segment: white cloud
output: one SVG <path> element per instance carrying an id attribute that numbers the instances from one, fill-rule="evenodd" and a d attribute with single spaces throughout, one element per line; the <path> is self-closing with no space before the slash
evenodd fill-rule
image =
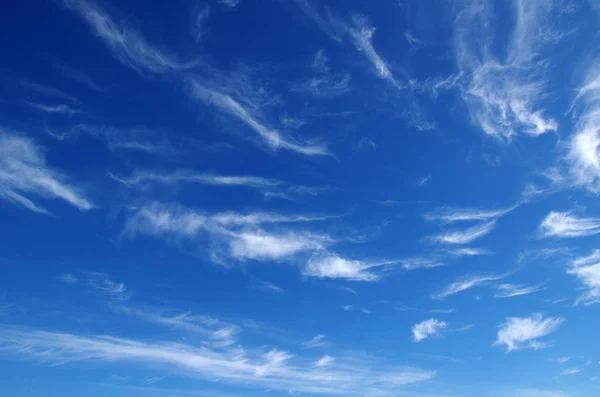
<path id="1" fill-rule="evenodd" d="M 529 348 L 536 349 L 547 346 L 536 340 L 556 331 L 564 321 L 564 318 L 543 317 L 540 313 L 536 313 L 531 316 L 522 318 L 518 317 L 507 318 L 504 324 L 502 324 L 497 336 L 496 345 L 506 345 L 507 352 L 520 349 Z"/>
<path id="2" fill-rule="evenodd" d="M 81 110 L 73 107 L 67 104 L 63 104 L 51 105 L 31 102 L 25 101 L 26 104 L 40 111 L 51 114 L 63 114 L 68 116 L 72 116 L 78 114 L 85 113 Z"/>
<path id="3" fill-rule="evenodd" d="M 445 251 L 445 253 L 452 257 L 460 258 L 463 257 L 479 256 L 484 255 L 489 255 L 490 253 L 488 250 L 476 248 L 457 248 L 459 249 L 454 249 Z"/>
<path id="4" fill-rule="evenodd" d="M 551 211 L 542 222 L 539 227 L 541 235 L 544 237 L 567 237 L 569 238 L 591 236 L 600 233 L 600 218 L 579 218 L 575 216 L 570 212 L 559 212 Z"/>
<path id="5" fill-rule="evenodd" d="M 441 207 L 424 215 L 424 217 L 427 221 L 434 222 L 438 222 L 443 224 L 447 224 L 459 222 L 478 221 L 487 221 L 494 220 L 508 213 L 517 207 L 515 206 L 506 209 L 490 210 L 484 210 L 472 208 Z"/>
<path id="6" fill-rule="evenodd" d="M 247 231 L 239 233 L 232 233 L 232 238 L 229 243 L 232 256 L 237 259 L 278 260 L 287 259 L 298 253 L 322 249 L 326 241 L 320 236 L 305 234 L 292 233 L 278 234 L 268 233 L 261 231 Z"/>
<path id="7" fill-rule="evenodd" d="M 357 395 L 390 393 L 397 392 L 404 385 L 427 381 L 434 376 L 436 372 L 407 367 L 392 367 L 382 363 L 358 363 L 351 361 L 341 363 L 333 369 L 329 367 L 314 367 L 314 361 L 303 365 L 300 359 L 296 364 L 294 354 L 275 349 L 265 352 L 258 349 L 241 349 L 236 346 L 229 349 L 217 350 L 168 341 L 149 342 L 106 336 L 81 336 L 72 334 L 10 328 L 0 328 L 0 341 L 4 353 L 37 361 L 41 360 L 54 363 L 93 362 L 111 365 L 115 363 L 126 363 L 144 368 L 162 368 L 175 374 L 183 374 L 202 379 L 216 379 L 256 388 L 298 393 Z"/>
<path id="8" fill-rule="evenodd" d="M 423 177 L 418 181 L 417 186 L 421 187 L 425 185 L 430 180 L 431 176 L 432 175 L 428 175 L 428 176 Z"/>
<path id="9" fill-rule="evenodd" d="M 201 41 L 204 35 L 205 27 L 204 26 L 206 22 L 210 15 L 210 6 L 206 5 L 198 9 L 194 22 L 193 27 L 193 33 L 195 37 L 197 43 Z"/>
<path id="10" fill-rule="evenodd" d="M 447 322 L 435 319 L 429 319 L 416 324 L 412 327 L 413 339 L 415 342 L 419 342 L 429 337 L 434 336 L 440 335 L 441 331 L 447 327 Z"/>
<path id="11" fill-rule="evenodd" d="M 328 344 L 326 340 L 326 335 L 320 334 L 319 334 L 310 340 L 306 342 L 302 343 L 302 346 L 306 348 L 312 348 L 323 347 L 327 345 Z"/>
<path id="12" fill-rule="evenodd" d="M 33 202 L 27 195 L 38 196 L 44 198 L 55 198 L 63 200 L 83 211 L 93 209 L 93 204 L 89 201 L 75 188 L 69 185 L 62 174 L 50 168 L 46 163 L 43 149 L 39 147 L 30 139 L 20 135 L 12 135 L 0 130 L 0 198 L 39 213 L 49 213 L 47 210 Z"/>
<path id="13" fill-rule="evenodd" d="M 529 287 L 517 285 L 509 284 L 500 284 L 495 287 L 499 291 L 493 296 L 496 298 L 507 298 L 525 295 L 533 293 L 545 289 L 541 286 L 533 286 Z"/>
<path id="14" fill-rule="evenodd" d="M 128 186 L 144 186 L 149 183 L 159 183 L 172 185 L 180 183 L 194 183 L 218 186 L 243 186 L 253 188 L 273 188 L 281 185 L 284 183 L 277 180 L 254 176 L 236 175 L 221 175 L 210 173 L 200 173 L 189 170 L 180 170 L 182 171 L 168 172 L 136 171 L 132 175 L 127 177 L 110 175 L 116 180 Z"/>
<path id="15" fill-rule="evenodd" d="M 352 39 L 357 50 L 365 55 L 368 60 L 374 67 L 378 76 L 383 79 L 388 81 L 398 88 L 402 88 L 402 85 L 396 81 L 387 63 L 375 49 L 372 43 L 372 39 L 376 29 L 370 25 L 366 17 L 359 15 L 355 15 L 352 19 L 352 25 L 348 25 L 338 20 L 337 23 Z"/>
<path id="16" fill-rule="evenodd" d="M 71 274 L 64 274 L 60 276 L 59 279 L 66 284 L 73 285 L 77 284 L 79 283 L 79 279 L 73 275 Z"/>
<path id="17" fill-rule="evenodd" d="M 582 368 L 568 368 L 561 371 L 561 375 L 565 376 L 572 375 L 576 374 L 582 371 Z"/>
<path id="18" fill-rule="evenodd" d="M 378 275 L 369 271 L 371 268 L 384 265 L 384 263 L 368 263 L 356 260 L 346 259 L 341 257 L 336 254 L 324 253 L 317 253 L 310 258 L 303 272 L 307 276 L 322 278 L 336 278 L 360 281 L 376 281 L 379 277 Z"/>
<path id="19" fill-rule="evenodd" d="M 462 230 L 455 230 L 447 231 L 437 235 L 429 237 L 434 241 L 447 244 L 467 244 L 480 238 L 492 231 L 496 224 L 495 220 L 478 225 Z"/>
<path id="20" fill-rule="evenodd" d="M 588 305 L 600 303 L 600 250 L 594 250 L 590 255 L 577 258 L 573 260 L 567 272 L 568 274 L 575 275 L 583 285 L 584 292 L 577 299 L 576 304 L 583 303 L 584 305 Z"/>
<path id="21" fill-rule="evenodd" d="M 183 63 L 170 54 L 161 51 L 153 47 L 137 32 L 122 21 L 116 21 L 103 10 L 93 3 L 85 0 L 62 0 L 63 6 L 75 13 L 89 25 L 93 33 L 103 41 L 115 58 L 124 64 L 139 72 L 148 71 L 155 73 L 162 73 L 189 68 L 192 64 Z"/>
<path id="22" fill-rule="evenodd" d="M 319 12 L 310 2 L 310 0 L 293 0 L 299 9 L 309 18 L 325 33 L 333 40 L 337 42 L 341 42 L 341 39 L 333 28 L 330 22 L 325 19 L 321 16 Z"/>
<path id="23" fill-rule="evenodd" d="M 365 314 L 369 314 L 372 312 L 363 306 L 359 305 L 345 305 L 341 308 L 345 311 L 350 312 L 355 311 L 359 311 Z"/>
<path id="24" fill-rule="evenodd" d="M 328 367 L 332 365 L 335 361 L 335 358 L 331 356 L 327 355 L 324 355 L 324 356 L 315 362 L 314 365 L 316 367 Z"/>
<path id="25" fill-rule="evenodd" d="M 600 146 L 600 68 L 595 60 L 592 67 L 587 71 L 583 85 L 579 89 L 575 102 L 581 110 L 569 142 L 566 160 L 569 165 L 569 174 L 574 185 L 582 186 L 595 193 L 600 192 L 600 156 L 599 152 Z"/>
<path id="26" fill-rule="evenodd" d="M 321 73 L 325 73 L 329 72 L 330 68 L 329 63 L 329 59 L 325 53 L 324 49 L 319 49 L 315 54 L 313 58 L 313 62 L 311 64 L 311 68 L 315 71 Z"/>
<path id="27" fill-rule="evenodd" d="M 229 95 L 209 88 L 199 83 L 198 81 L 191 80 L 191 90 L 194 98 L 208 104 L 211 104 L 220 110 L 239 120 L 257 133 L 266 144 L 273 149 L 277 149 L 281 148 L 309 156 L 322 155 L 329 155 L 326 146 L 316 143 L 301 144 L 283 136 L 276 130 L 269 127 L 259 120 L 257 116 L 252 115 L 250 111 Z"/>
<path id="28" fill-rule="evenodd" d="M 405 259 L 395 262 L 402 266 L 406 270 L 410 270 L 425 269 L 446 266 L 446 264 L 437 258 L 424 258 L 417 257 L 413 258 Z"/>
<path id="29" fill-rule="evenodd" d="M 291 90 L 293 92 L 305 94 L 318 98 L 331 98 L 343 95 L 348 93 L 351 91 L 350 82 L 351 78 L 349 74 L 344 74 L 342 75 L 324 75 L 300 81 L 292 85 Z"/>
<path id="30" fill-rule="evenodd" d="M 561 357 L 556 360 L 556 362 L 562 364 L 567 363 L 570 359 L 570 357 Z"/>
<path id="31" fill-rule="evenodd" d="M 219 3 L 225 5 L 229 7 L 234 8 L 238 6 L 240 2 L 240 0 L 217 0 Z"/>
<path id="32" fill-rule="evenodd" d="M 460 278 L 443 289 L 436 293 L 432 295 L 432 299 L 443 299 L 449 296 L 466 290 L 474 287 L 487 284 L 491 281 L 496 281 L 501 279 L 505 276 L 479 275 L 469 275 Z"/>
<path id="33" fill-rule="evenodd" d="M 106 274 L 100 273 L 92 272 L 86 274 L 86 285 L 96 293 L 107 296 L 113 300 L 124 301 L 131 299 L 132 294 L 124 283 L 112 281 Z"/>
<path id="34" fill-rule="evenodd" d="M 496 138 L 509 140 L 520 133 L 536 136 L 558 129 L 558 123 L 552 118 L 546 116 L 539 106 L 540 99 L 544 98 L 546 85 L 544 73 L 548 65 L 540 55 L 541 50 L 558 39 L 559 35 L 548 34 L 550 29 L 550 16 L 555 13 L 551 3 L 545 0 L 514 0 L 515 25 L 503 59 L 496 58 L 490 49 L 489 43 L 494 34 L 491 21 L 495 14 L 491 2 L 471 2 L 458 14 L 455 24 L 455 39 L 456 57 L 459 70 L 466 78 L 464 82 L 460 84 L 462 96 L 468 107 L 472 121 L 476 124 L 487 134 Z"/>

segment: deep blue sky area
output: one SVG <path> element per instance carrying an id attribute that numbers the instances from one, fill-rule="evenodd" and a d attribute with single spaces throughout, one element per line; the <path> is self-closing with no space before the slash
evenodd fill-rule
<path id="1" fill-rule="evenodd" d="M 600 209 L 597 204 L 600 182 L 600 3 L 596 0 L 335 1 L 317 0 L 194 0 L 159 1 L 25 0 L 6 3 L 0 15 L 0 268 L 0 395 L 13 397 L 106 396 L 238 397 L 242 396 L 505 397 L 591 397 L 600 394 L 600 345 L 596 342 L 600 319 Z"/>

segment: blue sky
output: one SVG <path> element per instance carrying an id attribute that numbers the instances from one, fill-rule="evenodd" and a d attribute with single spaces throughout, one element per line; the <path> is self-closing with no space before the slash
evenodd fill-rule
<path id="1" fill-rule="evenodd" d="M 599 394 L 600 352 L 596 331 L 600 326 L 600 208 L 596 205 L 600 186 L 600 4 L 597 0 L 417 1 L 218 0 L 157 2 L 97 0 L 25 0 L 7 5 L 1 14 L 0 117 L 0 383 L 3 394 L 14 396 L 139 396 L 210 397 L 311 395 L 322 396 L 491 397 L 585 397 Z"/>

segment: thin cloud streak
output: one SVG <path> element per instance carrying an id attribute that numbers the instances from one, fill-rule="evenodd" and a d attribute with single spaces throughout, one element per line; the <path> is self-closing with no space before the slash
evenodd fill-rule
<path id="1" fill-rule="evenodd" d="M 437 242 L 447 244 L 455 244 L 457 245 L 470 243 L 486 235 L 492 231 L 496 225 L 496 221 L 492 219 L 492 221 L 479 225 L 474 226 L 464 230 L 453 230 L 429 237 L 431 240 Z"/>
<path id="2" fill-rule="evenodd" d="M 501 284 L 496 286 L 496 289 L 499 291 L 493 296 L 496 298 L 508 298 L 526 295 L 537 292 L 545 288 L 542 286 L 534 286 L 528 287 L 510 284 Z"/>
<path id="3" fill-rule="evenodd" d="M 561 212 L 551 211 L 541 223 L 539 227 L 539 230 L 542 237 L 571 238 L 591 236 L 600 233 L 600 218 L 578 218 L 570 212 Z"/>
<path id="4" fill-rule="evenodd" d="M 106 336 L 88 336 L 4 327 L 0 329 L 0 344 L 5 354 L 32 360 L 43 360 L 50 363 L 99 362 L 108 365 L 115 362 L 131 363 L 144 368 L 161 367 L 176 374 L 182 373 L 202 379 L 219 379 L 223 381 L 258 388 L 305 393 L 347 395 L 363 395 L 369 392 L 388 393 L 398 391 L 402 386 L 422 382 L 432 378 L 436 372 L 407 367 L 391 367 L 379 365 L 380 370 L 373 370 L 371 366 L 358 366 L 350 363 L 330 369 L 295 363 L 293 354 L 275 349 L 268 351 L 253 351 L 251 356 L 245 349 L 214 350 L 206 347 L 200 348 L 176 342 L 145 342 L 129 339 Z"/>
<path id="5" fill-rule="evenodd" d="M 528 348 L 535 349 L 539 349 L 548 346 L 536 340 L 557 331 L 561 324 L 565 321 L 564 318 L 543 317 L 539 312 L 532 315 L 524 318 L 516 317 L 507 318 L 500 328 L 495 345 L 505 345 L 508 353 L 515 350 Z"/>
<path id="6" fill-rule="evenodd" d="M 578 278 L 581 283 L 584 290 L 577 299 L 575 304 L 591 305 L 600 303 L 600 250 L 593 250 L 590 255 L 576 258 L 571 263 L 567 271 L 568 274 L 573 275 Z"/>
<path id="7" fill-rule="evenodd" d="M 91 1 L 83 0 L 62 0 L 62 5 L 67 9 L 73 12 L 89 25 L 94 35 L 102 40 L 115 58 L 125 65 L 139 72 L 148 71 L 154 73 L 162 73 L 187 69 L 191 67 L 194 63 L 183 63 L 171 55 L 158 50 L 151 45 L 137 32 L 121 21 L 116 21 L 103 10 Z"/>
<path id="8" fill-rule="evenodd" d="M 192 79 L 191 86 L 192 94 L 194 98 L 207 104 L 211 104 L 220 110 L 239 120 L 257 133 L 264 142 L 270 147 L 274 149 L 281 148 L 309 156 L 317 156 L 330 155 L 325 146 L 321 144 L 300 144 L 285 138 L 276 130 L 270 128 L 263 124 L 238 102 L 228 95 L 209 88 Z"/>
<path id="9" fill-rule="evenodd" d="M 93 204 L 82 195 L 79 190 L 69 185 L 66 181 L 66 177 L 49 167 L 46 163 L 43 149 L 37 146 L 32 140 L 21 135 L 10 134 L 0 130 L 0 198 L 26 208 L 34 212 L 48 214 L 47 210 L 32 201 L 27 195 L 31 195 L 46 198 L 60 199 L 66 202 L 82 211 L 93 209 Z"/>
<path id="10" fill-rule="evenodd" d="M 466 290 L 477 286 L 486 285 L 490 282 L 499 280 L 505 277 L 504 275 L 500 276 L 488 275 L 469 275 L 460 278 L 456 281 L 450 284 L 446 287 L 438 292 L 432 295 L 432 299 L 438 299 L 442 300 L 449 296 Z"/>

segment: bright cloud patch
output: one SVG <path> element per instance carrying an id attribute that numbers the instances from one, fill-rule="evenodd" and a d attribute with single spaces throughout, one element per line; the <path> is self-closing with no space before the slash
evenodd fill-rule
<path id="1" fill-rule="evenodd" d="M 505 345 L 508 352 L 525 348 L 538 349 L 548 346 L 537 340 L 555 332 L 560 326 L 564 322 L 564 318 L 543 317 L 540 313 L 536 313 L 531 316 L 522 318 L 518 317 L 508 318 L 498 332 L 497 339 L 495 345 Z"/>
<path id="2" fill-rule="evenodd" d="M 447 322 L 435 319 L 429 319 L 414 325 L 412 329 L 413 339 L 415 342 L 419 342 L 427 338 L 438 335 L 447 327 Z"/>
<path id="3" fill-rule="evenodd" d="M 545 218 L 540 225 L 540 231 L 543 237 L 565 237 L 570 238 L 590 236 L 600 233 L 600 218 L 580 218 L 568 212 L 556 212 L 552 211 Z"/>

